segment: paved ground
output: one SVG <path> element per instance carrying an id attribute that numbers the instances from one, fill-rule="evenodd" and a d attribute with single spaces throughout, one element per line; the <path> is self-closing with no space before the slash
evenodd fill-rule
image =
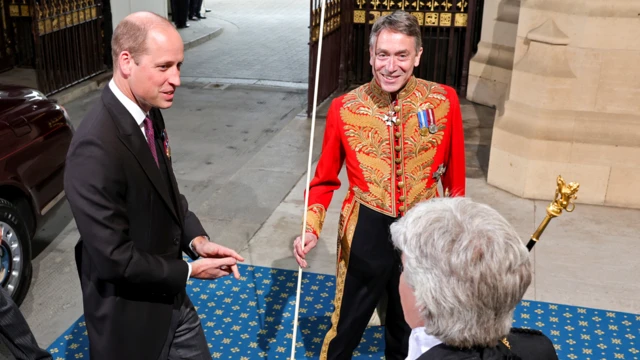
<path id="1" fill-rule="evenodd" d="M 199 77 L 266 80 L 306 83 L 308 78 L 308 48 L 309 2 L 305 0 L 245 0 L 241 1 L 223 0 L 206 0 L 206 5 L 213 11 L 206 14 L 207 19 L 202 22 L 223 28 L 223 33 L 217 38 L 189 51 L 186 55 L 182 75 L 188 77 Z"/>

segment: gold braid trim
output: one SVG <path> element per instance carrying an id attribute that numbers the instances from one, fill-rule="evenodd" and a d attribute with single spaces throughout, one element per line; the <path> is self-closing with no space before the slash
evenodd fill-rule
<path id="1" fill-rule="evenodd" d="M 332 313 L 331 320 L 332 326 L 325 336 L 321 350 L 320 356 L 320 360 L 327 360 L 330 343 L 337 335 L 337 328 L 341 313 L 341 308 L 346 280 L 347 268 L 346 261 L 340 259 L 337 264 L 338 268 L 336 279 L 336 291 L 334 299 L 334 312 Z"/>
<path id="2" fill-rule="evenodd" d="M 316 237 L 320 235 L 326 214 L 326 210 L 323 205 L 318 204 L 310 205 L 307 211 L 306 233 L 307 232 L 315 233 Z"/>

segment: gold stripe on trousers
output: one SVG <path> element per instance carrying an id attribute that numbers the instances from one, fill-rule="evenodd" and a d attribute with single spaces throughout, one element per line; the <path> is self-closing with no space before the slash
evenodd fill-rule
<path id="1" fill-rule="evenodd" d="M 332 327 L 327 333 L 324 340 L 320 355 L 320 360 L 326 360 L 330 343 L 336 336 L 343 296 L 351 245 L 353 238 L 359 214 L 360 203 L 353 200 L 344 207 L 341 215 L 338 244 L 338 252 L 336 282 L 336 292 L 334 300 L 334 311 L 331 318 Z"/>

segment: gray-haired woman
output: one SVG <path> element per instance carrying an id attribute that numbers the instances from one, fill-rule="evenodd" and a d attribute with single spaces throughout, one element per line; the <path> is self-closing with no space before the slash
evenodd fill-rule
<path id="1" fill-rule="evenodd" d="M 538 360 L 557 359 L 554 347 L 549 339 L 539 331 L 511 328 L 514 308 L 522 298 L 532 279 L 532 266 L 527 249 L 522 243 L 516 232 L 500 214 L 489 206 L 474 202 L 467 198 L 435 198 L 417 205 L 391 227 L 392 241 L 402 252 L 403 271 L 400 280 L 399 290 L 406 321 L 413 329 L 409 345 L 409 360 L 445 359 L 534 359 Z"/>

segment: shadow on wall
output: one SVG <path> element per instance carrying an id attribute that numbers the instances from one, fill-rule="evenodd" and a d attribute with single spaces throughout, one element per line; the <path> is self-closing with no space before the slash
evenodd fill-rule
<path id="1" fill-rule="evenodd" d="M 478 75 L 477 86 L 474 87 L 470 97 L 481 103 L 493 106 L 498 110 L 496 116 L 501 117 L 504 113 L 504 106 L 505 102 L 508 98 L 510 89 L 510 74 L 514 65 L 515 34 L 505 35 L 508 32 L 516 32 L 519 14 L 520 4 L 521 0 L 498 0 L 500 1 L 497 7 L 497 17 L 494 19 L 485 19 L 493 22 L 493 37 L 490 41 L 491 45 L 486 47 L 487 42 L 482 42 L 479 44 L 477 56 L 482 69 L 481 73 Z M 514 39 L 514 44 L 505 45 L 505 36 L 512 35 Z M 528 48 L 528 41 L 524 46 Z"/>

